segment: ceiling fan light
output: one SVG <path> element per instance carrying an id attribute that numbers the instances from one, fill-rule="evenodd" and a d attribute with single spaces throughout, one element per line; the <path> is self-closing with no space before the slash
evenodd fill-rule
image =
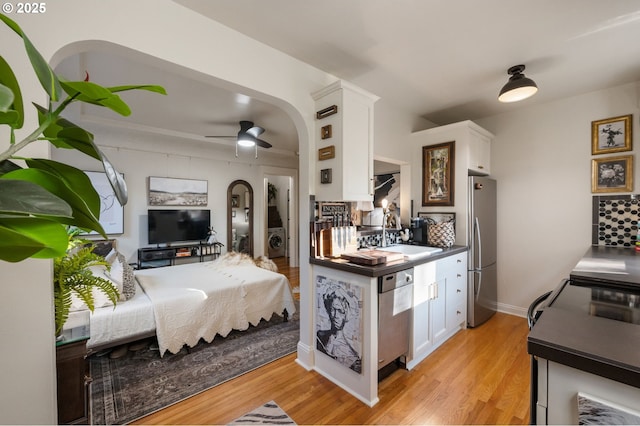
<path id="1" fill-rule="evenodd" d="M 249 138 L 245 137 L 238 138 L 237 143 L 237 144 L 243 147 L 252 147 L 256 144 L 255 141 Z"/>
<path id="2" fill-rule="evenodd" d="M 526 77 L 521 73 L 525 70 L 525 65 L 518 65 L 509 68 L 508 72 L 511 76 L 508 82 L 504 86 L 499 93 L 498 100 L 505 103 L 523 100 L 532 96 L 538 91 L 536 83 L 532 80 Z"/>

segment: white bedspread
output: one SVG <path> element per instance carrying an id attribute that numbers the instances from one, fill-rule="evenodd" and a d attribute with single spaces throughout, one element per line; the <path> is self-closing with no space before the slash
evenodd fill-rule
<path id="1" fill-rule="evenodd" d="M 151 302 L 140 286 L 136 282 L 136 293 L 132 299 L 125 301 L 119 301 L 115 307 L 109 306 L 98 308 L 90 315 L 90 337 L 86 347 L 91 348 L 103 345 L 133 336 L 152 333 L 155 329 L 155 324 L 153 308 Z M 68 320 L 64 328 L 71 328 L 84 323 L 87 311 L 70 312 Z"/>
<path id="2" fill-rule="evenodd" d="M 168 350 L 175 354 L 186 344 L 193 348 L 201 338 L 210 343 L 217 333 L 224 337 L 233 329 L 246 330 L 250 324 L 257 325 L 261 319 L 270 319 L 273 313 L 281 314 L 285 307 L 291 316 L 296 310 L 288 280 L 284 275 L 253 266 L 244 265 L 223 267 L 213 262 L 195 263 L 135 271 L 138 281 L 152 302 L 155 319 L 157 336 L 161 355 Z"/>

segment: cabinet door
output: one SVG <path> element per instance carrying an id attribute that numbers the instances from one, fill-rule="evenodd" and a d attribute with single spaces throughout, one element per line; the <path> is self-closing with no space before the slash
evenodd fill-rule
<path id="1" fill-rule="evenodd" d="M 432 294 L 430 302 L 430 322 L 432 334 L 432 341 L 437 344 L 441 340 L 444 338 L 447 333 L 447 304 L 446 279 L 438 279 L 432 286 L 431 290 Z"/>
<path id="2" fill-rule="evenodd" d="M 482 174 L 490 174 L 490 138 L 475 132 L 471 132 L 469 142 L 469 160 L 468 167 L 469 169 Z"/>
<path id="3" fill-rule="evenodd" d="M 432 346 L 430 320 L 430 307 L 431 289 L 435 280 L 435 268 L 433 264 L 429 263 L 414 267 L 414 299 L 413 322 L 413 329 L 411 349 L 412 359 L 418 359 L 430 350 Z"/>

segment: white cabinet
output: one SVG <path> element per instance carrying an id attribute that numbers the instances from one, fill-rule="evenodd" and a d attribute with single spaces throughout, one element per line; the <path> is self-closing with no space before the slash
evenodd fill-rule
<path id="1" fill-rule="evenodd" d="M 315 195 L 317 201 L 371 201 L 373 196 L 373 153 L 374 103 L 380 98 L 344 81 L 338 81 L 333 84 L 313 94 L 317 113 L 316 120 L 315 146 L 318 153 L 316 159 Z"/>
<path id="2" fill-rule="evenodd" d="M 446 323 L 447 331 L 460 329 L 466 326 L 467 288 L 467 252 L 445 258 L 441 262 L 440 272 L 446 277 L 446 296 L 447 300 Z"/>
<path id="3" fill-rule="evenodd" d="M 467 152 L 468 154 L 468 161 L 467 166 L 470 171 L 480 174 L 490 174 L 490 150 L 491 140 L 485 132 L 482 132 L 477 129 L 470 127 L 469 130 L 469 139 Z"/>
<path id="4" fill-rule="evenodd" d="M 536 404 L 536 424 L 579 424 L 577 393 L 582 393 L 602 402 L 606 405 L 634 413 L 640 413 L 640 389 L 632 386 L 541 358 L 537 358 L 538 365 L 537 384 L 537 397 L 533 396 Z M 612 418 L 606 418 L 607 414 L 614 415 L 610 410 L 593 410 L 593 424 L 611 424 Z M 617 417 L 618 422 L 623 420 Z"/>
<path id="5" fill-rule="evenodd" d="M 491 145 L 494 135 L 470 120 L 460 122 L 416 132 L 411 135 L 412 150 L 413 154 L 411 165 L 411 197 L 418 212 L 442 211 L 442 207 L 422 205 L 423 201 L 423 163 L 423 147 L 454 141 L 454 156 L 455 160 L 454 175 L 454 202 L 447 210 L 456 213 L 456 245 L 467 245 L 468 239 L 468 233 L 466 219 L 467 215 L 468 181 L 468 175 L 489 175 L 491 171 Z"/>
<path id="6" fill-rule="evenodd" d="M 434 261 L 414 266 L 414 304 L 412 337 L 410 353 L 406 364 L 408 369 L 411 369 L 424 359 L 444 342 L 465 326 L 466 320 L 466 277 L 467 253 L 463 252 Z"/>

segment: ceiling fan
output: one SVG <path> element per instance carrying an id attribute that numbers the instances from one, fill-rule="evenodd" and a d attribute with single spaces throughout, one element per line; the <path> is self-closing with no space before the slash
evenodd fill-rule
<path id="1" fill-rule="evenodd" d="M 252 121 L 243 120 L 239 122 L 240 130 L 236 135 L 208 135 L 204 137 L 217 138 L 236 138 L 236 158 L 238 154 L 237 146 L 250 147 L 255 146 L 256 154 L 257 159 L 257 147 L 259 146 L 263 148 L 272 148 L 271 144 L 259 138 L 262 133 L 264 133 L 265 129 L 259 126 L 255 126 Z"/>

